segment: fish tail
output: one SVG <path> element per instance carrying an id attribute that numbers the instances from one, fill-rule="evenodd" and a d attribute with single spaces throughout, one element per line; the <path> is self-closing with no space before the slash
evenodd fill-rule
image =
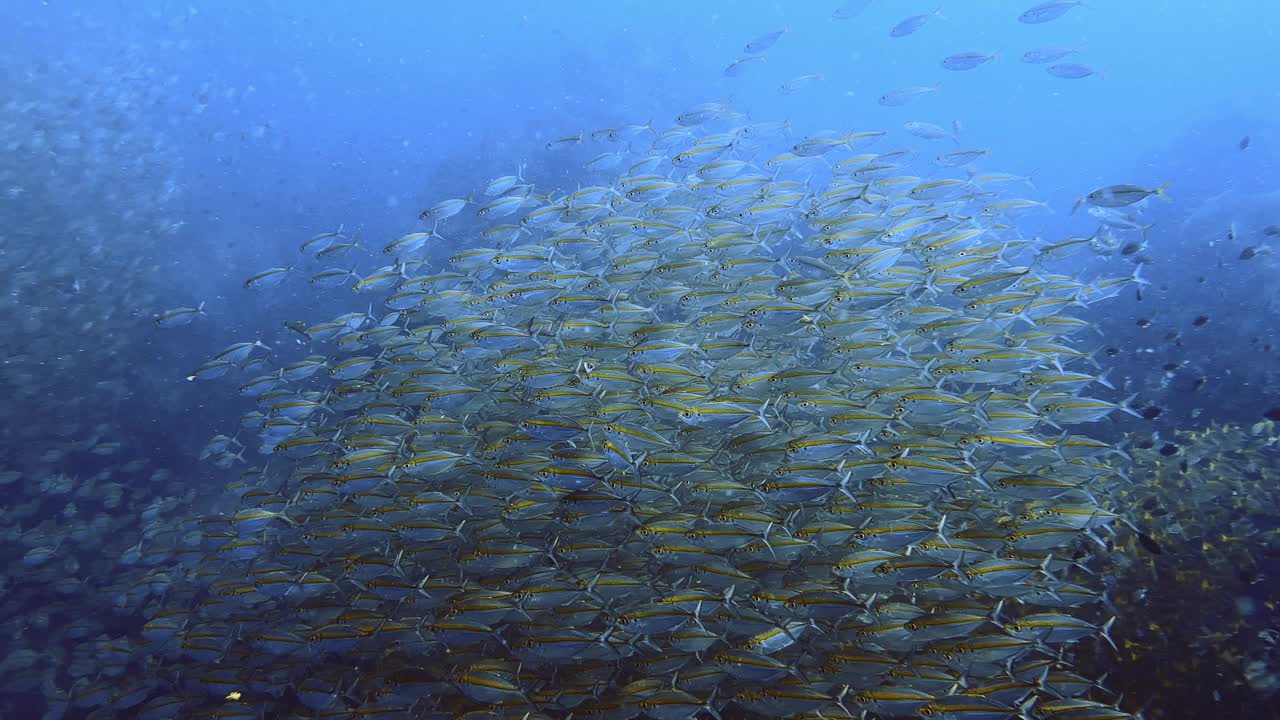
<path id="1" fill-rule="evenodd" d="M 1137 397 L 1138 393 L 1133 393 L 1118 405 L 1118 409 L 1132 416 L 1142 418 L 1141 413 L 1134 410 L 1131 406 L 1132 401 Z"/>
<path id="2" fill-rule="evenodd" d="M 1106 621 L 1103 625 L 1099 627 L 1099 635 L 1118 653 L 1118 647 L 1110 635 L 1110 630 L 1117 618 L 1113 615 L 1110 619 Z"/>
<path id="3" fill-rule="evenodd" d="M 1049 553 L 1041 563 L 1039 567 L 1039 571 L 1052 582 L 1051 583 L 1055 584 L 1059 581 L 1050 569 L 1053 559 L 1052 553 Z"/>
<path id="4" fill-rule="evenodd" d="M 1131 276 L 1131 281 L 1136 283 L 1141 287 L 1150 285 L 1152 283 L 1141 276 L 1141 272 L 1142 264 L 1137 264 Z"/>
<path id="5" fill-rule="evenodd" d="M 1095 381 L 1107 388 L 1114 390 L 1115 386 L 1107 377 L 1114 368 L 1110 368 L 1095 378 Z"/>

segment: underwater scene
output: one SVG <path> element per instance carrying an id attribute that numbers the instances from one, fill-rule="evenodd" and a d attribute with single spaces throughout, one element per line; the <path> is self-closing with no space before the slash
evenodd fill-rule
<path id="1" fill-rule="evenodd" d="M 388 2 L 6 0 L 0 47 L 0 719 L 194 720 L 759 720 L 1075 720 L 1280 717 L 1280 84 L 1280 4 L 1175 0 L 792 0 Z"/>

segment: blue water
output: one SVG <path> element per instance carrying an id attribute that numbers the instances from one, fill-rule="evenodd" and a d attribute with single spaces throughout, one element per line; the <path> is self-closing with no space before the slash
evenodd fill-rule
<path id="1" fill-rule="evenodd" d="M 661 131 L 681 112 L 702 102 L 724 101 L 758 121 L 790 120 L 795 138 L 823 130 L 890 132 L 878 150 L 915 141 L 900 128 L 908 120 L 960 126 L 960 144 L 933 143 L 934 149 L 991 148 L 982 169 L 1032 177 L 1023 196 L 1048 201 L 1054 212 L 1027 218 L 1024 233 L 1049 238 L 1092 233 L 1097 224 L 1071 207 L 1082 194 L 1111 183 L 1168 184 L 1172 202 L 1151 201 L 1143 217 L 1152 223 L 1143 275 L 1153 283 L 1140 301 L 1129 291 L 1094 319 L 1102 333 L 1084 345 L 1106 350 L 1119 390 L 1166 410 L 1156 421 L 1123 420 L 1116 430 L 1150 434 L 1217 421 L 1250 422 L 1279 401 L 1274 373 L 1280 263 L 1263 228 L 1280 223 L 1280 88 L 1270 76 L 1280 64 L 1280 7 L 1275 4 L 1093 0 L 1049 24 L 1017 23 L 1028 0 L 950 1 L 917 34 L 890 39 L 888 29 L 905 17 L 937 8 L 935 2 L 875 0 L 856 19 L 832 20 L 836 2 L 380 2 L 10 2 L 0 27 L 1 102 L 23 118 L 7 128 L 74 127 L 123 137 L 112 150 L 81 157 L 68 148 L 4 167 L 4 186 L 40 185 L 61 161 L 112 179 L 117 167 L 140 158 L 151 164 L 128 187 L 96 182 L 43 199 L 60 210 L 33 225 L 24 193 L 0 203 L 0 226 L 32 231 L 0 238 L 10 251 L 27 242 L 53 250 L 32 272 L 43 279 L 43 325 L 68 327 L 58 310 L 74 282 L 122 282 L 92 321 L 119 323 L 106 345 L 88 328 L 76 353 L 104 353 L 70 377 L 36 376 L 31 383 L 59 388 L 18 408 L 47 448 L 64 443 L 63 415 L 109 424 L 130 455 L 175 470 L 171 495 L 221 488 L 227 477 L 193 459 L 210 435 L 231 430 L 250 405 L 227 383 L 188 383 L 190 370 L 231 342 L 255 340 L 300 351 L 282 323 L 365 309 L 366 298 L 314 292 L 300 270 L 277 288 L 251 293 L 240 285 L 265 267 L 302 265 L 297 246 L 312 234 L 339 228 L 361 234 L 374 253 L 323 264 L 370 269 L 386 263 L 377 249 L 416 225 L 419 211 L 438 201 L 476 193 L 489 179 L 518 170 L 542 189 L 592 183 L 582 165 L 606 148 L 590 142 L 548 152 L 546 142 L 585 131 L 650 121 Z M 1063 81 L 1020 59 L 1028 48 L 1056 45 L 1084 49 L 1066 60 L 1095 66 L 1105 76 Z M 733 79 L 722 74 L 750 39 L 786 27 L 767 57 Z M 149 319 L 163 309 L 203 303 L 208 314 L 186 327 L 159 331 Z M 122 384 L 117 406 L 67 410 L 65 403 L 105 381 Z M 966 73 L 941 69 L 942 57 L 968 49 L 1000 53 L 996 60 Z M 875 101 L 886 90 L 937 83 L 941 89 L 904 107 L 883 107 Z M 16 353 L 44 330 L 20 327 L 21 309 L 6 318 L 5 353 Z M 1133 271 L 1132 258 L 1089 258 L 1082 274 L 1122 275 Z M 75 450 L 74 469 L 81 477 L 98 471 L 99 456 Z M 164 217 L 167 230 L 126 218 L 136 205 Z M 823 76 L 795 94 L 781 93 L 782 84 L 810 73 Z M 13 444 L 0 452 L 11 466 L 37 467 Z M 444 228 L 440 258 L 467 241 Z M 1251 260 L 1239 259 L 1246 246 L 1264 250 Z M 34 517 L 53 516 L 61 499 Z"/>

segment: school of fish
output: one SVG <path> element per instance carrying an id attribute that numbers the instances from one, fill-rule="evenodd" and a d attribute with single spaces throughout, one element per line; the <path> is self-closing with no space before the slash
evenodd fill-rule
<path id="1" fill-rule="evenodd" d="M 211 513 L 189 487 L 175 495 L 169 469 L 135 458 L 111 432 L 108 409 L 122 412 L 119 386 L 103 381 L 80 393 L 43 468 L 86 453 L 118 460 L 92 479 L 0 469 L 17 499 L 4 528 L 18 581 L 0 582 L 14 646 L 0 661 L 13 688 L 43 696 L 49 718 L 653 718 L 736 717 L 1104 720 L 1137 717 L 1143 698 L 1126 697 L 1102 676 L 1109 657 L 1139 656 L 1130 627 L 1149 611 L 1140 597 L 1115 593 L 1116 560 L 1171 554 L 1165 520 L 1142 512 L 1129 449 L 1088 434 L 1108 417 L 1137 414 L 1095 360 L 1087 311 L 1146 284 L 1139 269 L 1088 280 L 1062 270 L 1063 261 L 1123 252 L 1116 234 L 1149 230 L 1133 213 L 1166 188 L 1111 184 L 1079 199 L 1101 226 L 1094 236 L 1039 238 L 1023 231 L 1019 218 L 1048 210 L 1026 178 L 986 169 L 992 150 L 962 146 L 960 123 L 906 122 L 907 146 L 875 126 L 796 134 L 789 122 L 755 120 L 724 101 L 692 106 L 666 124 L 627 124 L 550 139 L 546 152 L 600 148 L 575 188 L 542 188 L 536 162 L 474 189 L 440 194 L 403 233 L 373 243 L 339 226 L 299 239 L 299 262 L 244 275 L 244 292 L 267 294 L 290 282 L 354 309 L 335 317 L 288 321 L 296 346 L 250 339 L 229 345 L 185 374 L 253 404 L 238 425 L 210 439 L 199 456 L 213 472 L 234 477 Z M 62 293 L 110 321 L 111 296 L 158 308 L 145 322 L 167 332 L 205 317 L 206 302 L 160 303 L 128 243 L 93 246 L 94 273 L 64 272 Z M 67 374 L 107 376 L 101 355 L 37 349 L 8 356 L 27 398 L 63 389 L 35 382 L 44 355 L 63 355 Z M 108 350 L 126 336 L 112 321 L 29 332 Z M 136 233 L 169 236 L 181 225 L 167 214 L 176 190 L 164 184 Z M 790 31 L 782 28 L 753 38 L 724 75 L 736 78 Z M 1017 17 L 1027 25 L 1053 21 L 1083 2 L 1048 0 Z M 944 70 L 973 71 L 999 54 L 972 49 L 942 58 Z M 938 84 L 887 90 L 878 104 L 895 107 L 940 90 Z M 13 267 L 51 264 L 69 253 L 33 242 Z M 11 440 L 35 443 L 43 430 L 15 411 L 4 431 Z M 14 294 L 53 293 L 34 273 L 5 276 Z M 901 20 L 889 35 L 909 36 L 942 15 L 937 11 Z M 28 524 L 50 500 L 65 503 L 66 533 L 52 519 Z M 42 606 L 45 587 L 101 612 Z M 1046 65 L 1080 50 L 1040 47 L 1022 59 Z M 1069 62 L 1045 68 L 1062 79 L 1101 74 Z M 781 94 L 800 92 L 825 77 L 813 72 L 782 84 Z M 366 272 L 350 258 L 370 249 L 386 264 Z M 858 17 L 868 0 L 847 0 L 831 18 Z M 136 154 L 163 160 L 169 149 L 155 140 Z M 106 109 L 142 101 L 131 95 L 103 103 Z"/>
<path id="2" fill-rule="evenodd" d="M 1107 492 L 1124 475 L 1125 453 L 1078 430 L 1128 406 L 1094 396 L 1107 382 L 1073 338 L 1090 326 L 1070 314 L 1142 281 L 1136 274 L 1085 282 L 1052 271 L 1064 245 L 1023 238 L 1015 218 L 1040 204 L 1004 193 L 1000 176 L 969 176 L 900 148 L 864 153 L 879 131 L 788 137 L 784 124 L 754 122 L 718 102 L 691 107 L 661 132 L 637 125 L 592 135 L 624 147 L 627 168 L 597 185 L 543 193 L 516 175 L 495 179 L 476 201 L 445 199 L 421 213 L 422 228 L 385 244 L 390 265 L 366 274 L 312 278 L 379 308 L 295 328 L 307 346 L 305 358 L 272 357 L 258 375 L 232 381 L 258 407 L 209 451 L 214 462 L 236 463 L 249 450 L 268 456 L 227 488 L 239 503 L 234 513 L 191 520 L 184 576 L 150 612 L 142 632 L 156 675 L 124 686 L 112 678 L 74 688 L 72 705 L 143 703 L 139 716 L 252 717 L 309 711 L 323 716 L 687 718 L 730 710 L 779 717 L 1123 718 L 1094 681 L 1070 671 L 1074 644 L 1110 641 L 1106 595 L 1088 565 L 1105 560 L 1108 535 L 1125 530 Z M 218 377 L 268 353 L 256 343 L 236 343 L 191 376 Z M 431 258 L 444 233 L 468 236 L 442 262 Z M 346 239 L 335 230 L 302 244 L 311 255 Z M 244 283 L 258 288 L 286 270 L 273 268 Z"/>

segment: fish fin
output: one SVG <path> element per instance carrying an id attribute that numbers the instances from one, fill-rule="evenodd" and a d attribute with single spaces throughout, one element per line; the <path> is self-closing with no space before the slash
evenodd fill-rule
<path id="1" fill-rule="evenodd" d="M 1103 625 L 1099 627 L 1099 635 L 1118 653 L 1118 647 L 1117 645 L 1110 635 L 1110 630 L 1116 621 L 1117 616 L 1113 615 L 1110 619 L 1106 621 Z"/>
<path id="2" fill-rule="evenodd" d="M 1099 376 L 1095 377 L 1095 381 L 1110 389 L 1114 390 L 1115 388 L 1114 384 L 1107 377 L 1115 368 L 1109 368 Z"/>
<path id="3" fill-rule="evenodd" d="M 1119 404 L 1119 409 L 1132 416 L 1141 418 L 1141 413 L 1137 412 L 1130 406 L 1133 400 L 1137 397 L 1138 393 L 1133 393 Z"/>

